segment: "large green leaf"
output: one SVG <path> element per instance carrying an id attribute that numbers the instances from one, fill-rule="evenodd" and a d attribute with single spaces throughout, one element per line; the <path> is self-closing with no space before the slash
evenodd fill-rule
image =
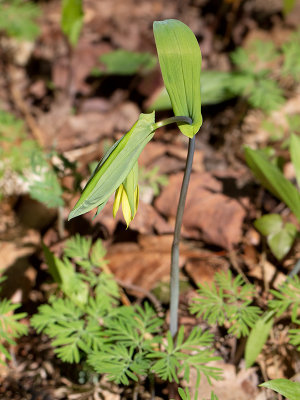
<path id="1" fill-rule="evenodd" d="M 254 150 L 246 146 L 245 151 L 245 157 L 248 165 L 256 177 L 265 188 L 287 205 L 300 222 L 300 194 L 294 185 L 285 178 L 281 171 L 274 165 L 258 150 Z"/>
<path id="2" fill-rule="evenodd" d="M 290 152 L 291 158 L 295 171 L 295 173 L 298 185 L 300 188 L 300 137 L 295 134 L 292 134 L 290 140 Z"/>
<path id="3" fill-rule="evenodd" d="M 138 120 L 127 134 L 122 137 L 109 151 L 99 163 L 90 179 L 85 187 L 79 200 L 69 215 L 69 220 L 75 217 L 85 213 L 98 206 L 98 212 L 104 207 L 112 193 L 123 183 L 130 171 L 131 171 L 143 149 L 153 136 L 153 126 L 155 117 L 154 112 L 150 114 L 141 114 Z"/>
<path id="4" fill-rule="evenodd" d="M 266 313 L 258 320 L 251 331 L 246 344 L 245 353 L 246 368 L 250 368 L 255 361 L 257 357 L 260 353 L 263 347 L 266 342 L 273 324 L 274 320 L 273 315 L 274 317 L 274 313 L 273 311 Z"/>
<path id="5" fill-rule="evenodd" d="M 63 0 L 62 5 L 62 13 L 61 26 L 64 33 L 68 38 L 70 43 L 74 46 L 77 44 L 83 23 L 83 18 L 84 14 L 83 13 L 82 0 Z"/>
<path id="6" fill-rule="evenodd" d="M 261 386 L 270 389 L 274 390 L 274 391 L 279 393 L 284 396 L 289 400 L 299 400 L 300 398 L 300 383 L 291 381 L 287 379 L 276 379 L 265 382 L 259 386 Z"/>
<path id="7" fill-rule="evenodd" d="M 198 132 L 202 124 L 200 85 L 201 61 L 201 52 L 196 38 L 191 30 L 184 24 L 178 20 L 170 19 L 171 20 L 159 21 L 154 22 L 153 29 L 163 79 L 171 101 L 175 116 L 186 116 L 191 118 L 193 122 L 191 125 L 179 125 L 181 132 L 185 135 L 191 138 Z"/>

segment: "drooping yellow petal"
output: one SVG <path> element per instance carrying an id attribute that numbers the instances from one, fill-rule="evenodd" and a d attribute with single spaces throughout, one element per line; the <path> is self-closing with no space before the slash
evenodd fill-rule
<path id="1" fill-rule="evenodd" d="M 118 188 L 115 193 L 115 197 L 113 207 L 113 217 L 115 218 L 116 215 L 121 203 L 122 194 L 124 190 L 123 184 L 121 184 Z"/>
<path id="2" fill-rule="evenodd" d="M 125 190 L 123 190 L 122 195 L 122 209 L 123 215 L 127 225 L 127 229 L 129 225 L 133 218 L 129 202 L 128 197 Z"/>

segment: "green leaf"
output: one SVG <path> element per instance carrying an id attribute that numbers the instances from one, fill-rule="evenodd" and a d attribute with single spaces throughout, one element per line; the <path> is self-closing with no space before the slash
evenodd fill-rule
<path id="1" fill-rule="evenodd" d="M 282 70 L 282 74 L 285 76 L 291 76 L 298 83 L 300 79 L 300 49 L 299 45 L 300 31 L 296 31 L 298 32 L 293 33 L 288 41 L 282 45 L 282 51 L 284 56 Z"/>
<path id="2" fill-rule="evenodd" d="M 299 324 L 300 322 L 298 318 L 298 310 L 300 306 L 300 278 L 296 275 L 291 278 L 289 278 L 280 286 L 278 290 L 271 290 L 270 292 L 274 295 L 274 299 L 270 300 L 268 303 L 269 308 L 276 312 L 276 316 L 280 316 L 289 309 L 292 314 L 292 322 Z"/>
<path id="3" fill-rule="evenodd" d="M 278 260 L 281 260 L 290 250 L 292 246 L 297 235 L 297 230 L 296 226 L 291 223 L 287 223 L 284 225 L 283 221 L 280 215 L 276 214 L 269 214 L 257 219 L 254 223 L 255 228 L 259 231 L 262 235 L 267 236 L 267 241 L 270 248 L 272 252 Z"/>
<path id="4" fill-rule="evenodd" d="M 272 252 L 278 260 L 281 260 L 290 250 L 292 246 L 297 235 L 297 230 L 296 226 L 291 223 L 287 223 L 279 232 L 269 235 L 267 239 L 268 244 L 271 248 Z"/>
<path id="5" fill-rule="evenodd" d="M 285 16 L 290 13 L 293 9 L 296 3 L 296 0 L 283 0 L 283 12 Z"/>
<path id="6" fill-rule="evenodd" d="M 261 386 L 266 388 L 271 389 L 278 393 L 279 393 L 284 396 L 289 400 L 299 400 L 300 396 L 300 383 L 291 381 L 287 379 L 276 379 L 265 382 L 259 386 Z"/>
<path id="7" fill-rule="evenodd" d="M 267 236 L 278 232 L 282 229 L 283 223 L 281 216 L 278 214 L 267 214 L 255 220 L 254 225 L 255 227 L 262 235 Z"/>
<path id="8" fill-rule="evenodd" d="M 149 53 L 145 52 L 134 52 L 121 49 L 104 54 L 98 60 L 105 65 L 105 69 L 94 68 L 91 74 L 95 76 L 110 75 L 132 75 L 143 72 L 151 71 L 155 66 L 157 62 L 156 57 Z"/>
<path id="9" fill-rule="evenodd" d="M 110 150 L 99 163 L 92 176 L 85 187 L 79 200 L 69 215 L 69 220 L 87 212 L 98 206 L 98 213 L 104 206 L 111 195 L 124 181 L 136 162 L 140 154 L 146 145 L 153 137 L 154 112 L 150 114 L 141 114 L 138 120 L 127 134 L 122 137 Z"/>
<path id="10" fill-rule="evenodd" d="M 104 258 L 106 254 L 106 250 L 101 240 L 99 238 L 94 244 L 92 247 L 90 259 L 93 266 L 99 267 L 102 268 L 109 262 L 104 259 Z"/>
<path id="11" fill-rule="evenodd" d="M 83 24 L 83 18 L 84 14 L 83 13 L 82 0 L 63 0 L 62 7 L 62 15 L 61 24 L 62 30 L 67 37 L 72 46 L 76 46 Z"/>
<path id="12" fill-rule="evenodd" d="M 279 86 L 277 82 L 272 79 L 268 78 L 263 75 L 254 81 L 254 85 L 251 89 L 249 94 L 245 93 L 248 98 L 249 103 L 256 108 L 260 108 L 264 111 L 268 113 L 279 108 L 280 106 L 284 104 L 285 100 L 282 89 Z"/>
<path id="13" fill-rule="evenodd" d="M 287 180 L 278 168 L 269 162 L 265 156 L 258 150 L 254 150 L 246 146 L 245 151 L 245 155 L 246 161 L 249 166 L 256 177 L 264 187 L 268 190 L 274 195 L 286 204 L 295 215 L 300 222 L 300 195 L 298 191 L 291 182 Z"/>
<path id="14" fill-rule="evenodd" d="M 159 21 L 154 22 L 153 27 L 154 35 L 163 79 L 170 98 L 175 116 L 186 116 L 191 118 L 193 122 L 191 125 L 179 125 L 179 128 L 183 134 L 191 138 L 198 132 L 202 124 L 200 86 L 201 60 L 201 52 L 196 38 L 191 30 L 184 24 L 178 20 L 170 19 L 171 20 Z"/>
<path id="15" fill-rule="evenodd" d="M 298 185 L 300 188 L 300 137 L 295 134 L 292 134 L 290 140 L 290 150 L 291 160 L 295 170 L 295 173 Z"/>
<path id="16" fill-rule="evenodd" d="M 66 241 L 65 246 L 64 253 L 66 256 L 70 258 L 87 259 L 89 258 L 89 254 L 92 242 L 92 238 L 86 238 L 81 236 L 77 232 L 77 234 Z"/>
<path id="17" fill-rule="evenodd" d="M 13 37 L 19 40 L 27 40 L 31 41 L 35 39 L 38 35 L 40 31 L 39 27 L 35 21 L 40 14 L 40 9 L 37 5 L 30 1 L 24 2 L 24 0 L 0 0 L 0 32 L 3 31 L 9 36 Z"/>
<path id="18" fill-rule="evenodd" d="M 14 339 L 26 334 L 27 334 L 28 328 L 27 326 L 19 322 L 19 320 L 26 317 L 27 313 L 13 313 L 20 305 L 11 303 L 11 301 L 7 299 L 2 299 L 4 300 L 0 300 L 0 360 L 0 364 L 5 365 L 5 359 L 11 359 L 11 355 L 5 346 L 6 344 L 10 345 L 14 345 L 16 344 Z M 4 355 L 4 358 L 1 356 Z M 0 280 L 3 281 L 3 279 Z"/>
<path id="19" fill-rule="evenodd" d="M 43 203 L 50 208 L 56 208 L 64 205 L 64 202 L 62 198 L 62 194 L 63 192 L 56 175 L 53 170 L 50 170 L 45 173 L 41 175 L 41 180 L 34 180 L 29 182 L 29 192 L 31 197 L 36 200 Z"/>
<path id="20" fill-rule="evenodd" d="M 266 313 L 259 319 L 258 319 L 250 333 L 246 344 L 245 353 L 246 369 L 252 366 L 267 340 L 270 331 L 273 325 L 274 319 L 273 317 L 275 312 L 271 311 Z"/>

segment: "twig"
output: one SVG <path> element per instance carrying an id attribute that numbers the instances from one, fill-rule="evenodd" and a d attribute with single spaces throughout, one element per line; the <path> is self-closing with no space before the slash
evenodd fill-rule
<path id="1" fill-rule="evenodd" d="M 161 304 L 155 295 L 149 291 L 139 286 L 133 284 L 127 283 L 119 279 L 114 278 L 118 284 L 118 285 L 127 290 L 132 291 L 137 291 L 145 295 L 151 302 L 155 308 L 156 311 L 159 317 L 163 315 L 163 309 Z"/>

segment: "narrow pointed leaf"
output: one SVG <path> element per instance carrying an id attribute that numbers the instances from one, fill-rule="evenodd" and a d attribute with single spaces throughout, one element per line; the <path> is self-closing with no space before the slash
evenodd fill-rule
<path id="1" fill-rule="evenodd" d="M 164 82 L 170 98 L 175 116 L 186 116 L 191 118 L 193 122 L 191 125 L 183 124 L 179 125 L 179 128 L 183 134 L 191 138 L 198 132 L 202 123 L 200 85 L 201 59 L 201 52 L 196 38 L 192 31 L 184 24 L 177 20 L 172 19 L 164 21 L 158 21 L 154 22 L 153 28 L 160 66 Z"/>
<path id="2" fill-rule="evenodd" d="M 270 332 L 273 325 L 274 319 L 273 317 L 275 312 L 271 311 L 272 312 L 265 313 L 255 324 L 248 337 L 246 345 L 245 354 L 246 368 L 251 367 L 256 360 L 268 338 Z"/>
<path id="3" fill-rule="evenodd" d="M 130 131 L 119 140 L 104 157 L 99 163 L 92 176 L 85 187 L 79 200 L 69 215 L 69 220 L 75 217 L 83 214 L 97 207 L 103 208 L 111 195 L 124 181 L 131 170 L 134 166 L 140 154 L 146 145 L 152 138 L 154 134 L 153 127 L 155 117 L 154 112 L 150 114 L 141 114 L 138 120 L 133 126 Z"/>
<path id="4" fill-rule="evenodd" d="M 76 46 L 83 24 L 83 18 L 84 16 L 82 4 L 82 0 L 63 0 L 62 5 L 62 15 L 61 26 L 64 33 L 68 38 L 72 46 Z"/>
<path id="5" fill-rule="evenodd" d="M 262 155 L 260 151 L 245 147 L 245 157 L 248 165 L 256 177 L 264 187 L 279 199 L 285 203 L 295 215 L 300 222 L 300 194 L 293 184 L 288 180 L 284 176 L 278 168 L 267 160 L 267 158 Z"/>
<path id="6" fill-rule="evenodd" d="M 300 137 L 294 134 L 291 135 L 290 144 L 290 152 L 292 163 L 294 167 L 296 177 L 299 188 L 300 188 Z"/>

